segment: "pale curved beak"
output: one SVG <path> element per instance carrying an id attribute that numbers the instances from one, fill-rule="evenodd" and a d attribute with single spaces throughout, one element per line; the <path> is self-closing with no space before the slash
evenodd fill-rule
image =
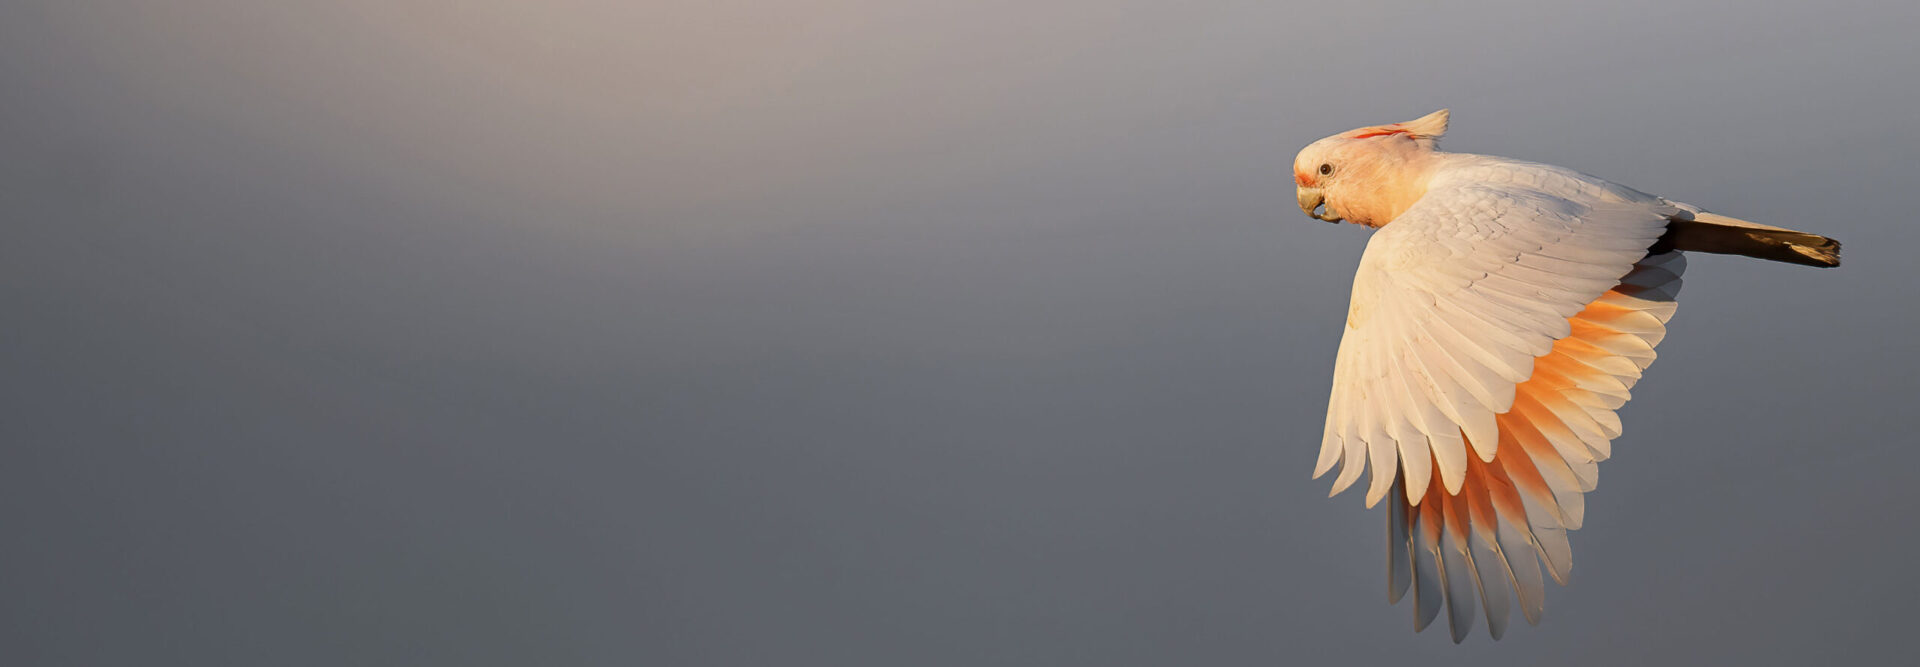
<path id="1" fill-rule="evenodd" d="M 1297 190 L 1297 200 L 1301 210 L 1311 217 L 1331 223 L 1340 223 L 1343 219 L 1329 212 L 1323 214 L 1317 211 L 1324 203 L 1324 198 L 1319 188 L 1299 186 Z"/>

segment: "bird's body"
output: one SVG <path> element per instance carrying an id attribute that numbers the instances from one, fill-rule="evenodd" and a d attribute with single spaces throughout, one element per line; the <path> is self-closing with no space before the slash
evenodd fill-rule
<path id="1" fill-rule="evenodd" d="M 1455 642 L 1470 630 L 1478 598 L 1496 639 L 1505 631 L 1511 589 L 1529 623 L 1539 621 L 1545 596 L 1541 568 L 1564 585 L 1572 560 L 1565 532 L 1581 527 L 1584 493 L 1595 489 L 1598 462 L 1608 458 L 1622 425 L 1615 414 L 1650 361 L 1673 313 L 1688 250 L 1744 255 L 1817 266 L 1838 265 L 1838 244 L 1828 238 L 1720 216 L 1564 168 L 1497 157 L 1439 152 L 1435 146 L 1448 121 L 1444 111 L 1407 123 L 1362 128 L 1314 142 L 1294 162 L 1300 205 L 1312 217 L 1376 227 L 1356 274 L 1315 477 L 1340 467 L 1333 493 L 1351 486 L 1371 467 L 1367 504 L 1389 499 L 1389 599 L 1395 602 L 1412 590 L 1418 630 L 1446 609 Z"/>

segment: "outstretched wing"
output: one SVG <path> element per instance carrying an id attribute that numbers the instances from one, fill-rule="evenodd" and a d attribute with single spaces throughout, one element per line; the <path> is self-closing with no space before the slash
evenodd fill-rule
<path id="1" fill-rule="evenodd" d="M 1597 462 L 1607 457 L 1621 426 L 1615 414 L 1664 333 L 1682 261 L 1678 253 L 1649 257 L 1646 253 L 1678 209 L 1654 197 L 1559 172 L 1510 167 L 1495 174 L 1464 174 L 1457 186 L 1438 180 L 1420 202 L 1375 234 L 1361 260 L 1339 356 L 1316 478 L 1340 464 L 1334 494 L 1353 484 L 1371 464 L 1368 506 L 1392 493 L 1390 599 L 1414 587 L 1418 629 L 1447 607 L 1457 642 L 1471 625 L 1475 596 L 1485 600 L 1491 630 L 1497 637 L 1505 627 L 1507 584 L 1515 589 L 1528 620 L 1537 622 L 1542 596 L 1536 553 L 1562 582 L 1570 562 L 1564 531 L 1580 526 L 1581 492 L 1593 489 Z"/>

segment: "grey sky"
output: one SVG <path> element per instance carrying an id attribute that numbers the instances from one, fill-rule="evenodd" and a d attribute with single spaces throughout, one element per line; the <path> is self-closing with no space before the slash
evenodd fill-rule
<path id="1" fill-rule="evenodd" d="M 1907 657 L 1916 588 L 1915 304 L 1920 11 L 1886 2 L 1765 7 L 1646 2 L 1555 9 L 1542 3 L 952 2 L 166 2 L 26 1 L 0 7 L 0 170 L 0 406 L 0 663 L 15 665 L 744 665 L 1595 664 L 1794 664 Z M 1847 266 L 1833 271 L 1697 256 L 1661 359 L 1637 390 L 1575 546 L 1573 586 L 1549 590 L 1545 623 L 1456 647 L 1384 603 L 1384 517 L 1309 477 L 1350 277 L 1367 233 L 1313 222 L 1294 209 L 1287 166 L 1305 142 L 1358 125 L 1409 119 L 1445 105 L 1455 112 L 1447 148 L 1554 162 L 1736 216 L 1828 234 L 1847 242 Z"/>

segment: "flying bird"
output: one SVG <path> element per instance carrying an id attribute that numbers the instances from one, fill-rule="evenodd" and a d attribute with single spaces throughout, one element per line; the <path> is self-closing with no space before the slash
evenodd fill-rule
<path id="1" fill-rule="evenodd" d="M 1444 109 L 1415 120 L 1356 129 L 1318 140 L 1300 151 L 1293 165 L 1299 207 L 1315 219 L 1374 227 L 1354 281 L 1314 478 L 1339 468 L 1332 494 L 1346 490 L 1370 469 L 1366 506 L 1388 499 L 1388 599 L 1394 605 L 1411 590 L 1417 632 L 1445 610 L 1454 643 L 1464 639 L 1475 621 L 1477 599 L 1495 640 L 1503 636 L 1514 601 L 1529 624 L 1538 624 L 1544 609 L 1543 571 L 1564 586 L 1572 564 L 1567 532 L 1582 527 L 1585 494 L 1596 487 L 1598 462 L 1606 460 L 1622 425 L 1616 414 L 1651 361 L 1674 313 L 1687 251 L 1737 255 L 1817 267 L 1838 267 L 1840 244 L 1834 239 L 1719 215 L 1561 167 L 1491 156 L 1442 152 L 1436 147 L 1450 120 Z"/>

